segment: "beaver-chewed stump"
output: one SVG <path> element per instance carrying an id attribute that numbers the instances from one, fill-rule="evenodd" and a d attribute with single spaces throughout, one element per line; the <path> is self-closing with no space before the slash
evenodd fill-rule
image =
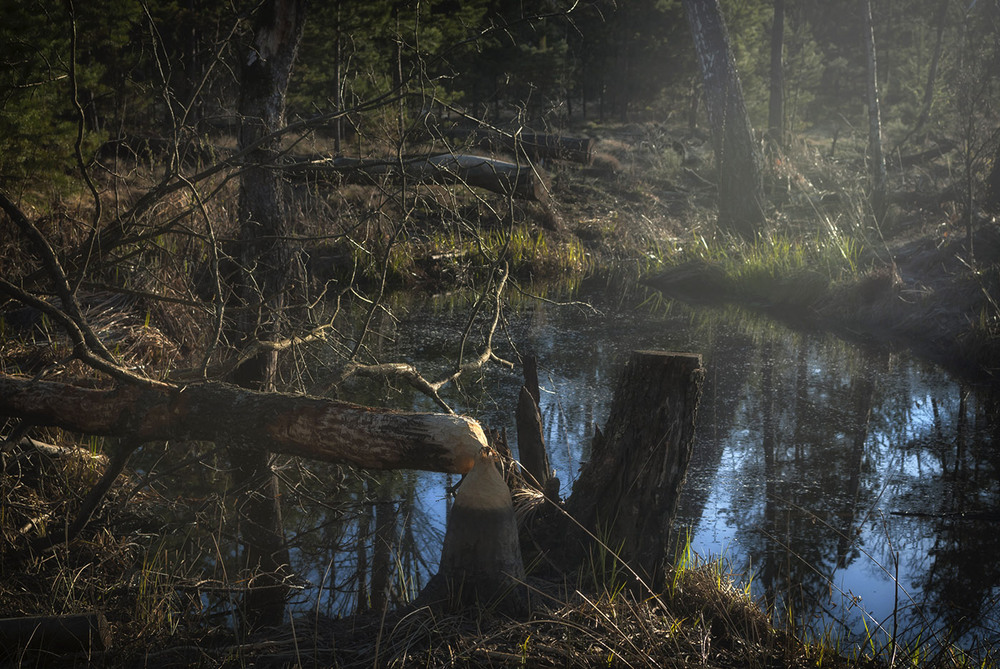
<path id="1" fill-rule="evenodd" d="M 679 495 L 691 456 L 697 407 L 704 375 L 700 355 L 637 350 L 632 354 L 618 383 L 604 432 L 595 434 L 590 460 L 583 467 L 566 505 L 568 513 L 590 534 L 579 532 L 580 542 L 565 542 L 564 562 L 578 561 L 594 550 L 612 550 L 631 567 L 642 581 L 655 591 L 661 590 L 671 542 L 670 532 L 676 512 Z"/>
<path id="2" fill-rule="evenodd" d="M 451 612 L 472 606 L 487 608 L 510 615 L 519 615 L 527 611 L 527 598 L 524 583 L 524 571 L 515 516 L 509 488 L 497 467 L 495 455 L 488 449 L 483 449 L 474 466 L 460 484 L 447 524 L 439 570 L 422 591 L 415 604 Z"/>

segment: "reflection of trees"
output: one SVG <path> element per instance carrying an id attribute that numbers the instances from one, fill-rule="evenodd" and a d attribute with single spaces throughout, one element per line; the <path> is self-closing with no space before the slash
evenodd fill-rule
<path id="1" fill-rule="evenodd" d="M 848 460 L 848 480 L 846 488 L 846 505 L 838 539 L 836 558 L 836 566 L 841 569 L 857 557 L 856 537 L 860 534 L 860 527 L 856 527 L 858 513 L 866 511 L 859 504 L 862 492 L 861 483 L 866 444 L 868 438 L 876 386 L 875 374 L 876 368 L 875 364 L 866 364 L 854 379 L 853 398 L 853 412 L 855 423 L 854 433 L 847 438 L 850 443 L 850 454 Z"/>
<path id="2" fill-rule="evenodd" d="M 822 615 L 846 616 L 836 585 L 838 572 L 863 570 L 886 584 L 887 596 L 865 599 L 870 594 L 859 590 L 863 605 L 880 623 L 893 615 L 892 582 L 879 564 L 892 571 L 893 553 L 900 553 L 900 584 L 918 600 L 912 604 L 900 593 L 900 633 L 913 632 L 915 624 L 938 630 L 951 629 L 956 636 L 969 630 L 971 621 L 997 629 L 1000 565 L 992 558 L 1000 549 L 1000 533 L 978 521 L 949 517 L 957 512 L 987 513 L 990 521 L 1000 520 L 999 450 L 992 447 L 998 406 L 957 389 L 945 374 L 916 363 L 900 364 L 891 354 L 856 349 L 836 340 L 803 336 L 760 326 L 749 331 L 758 343 L 742 366 L 729 360 L 722 392 L 739 397 L 733 423 L 717 439 L 726 445 L 726 462 L 735 463 L 737 485 L 717 487 L 727 498 L 718 501 L 735 533 L 735 551 L 753 567 L 760 591 L 802 620 Z M 932 516 L 904 519 L 887 516 L 887 510 L 917 510 Z M 713 429 L 702 412 L 699 424 Z M 698 443 L 707 441 L 704 428 Z"/>
<path id="3" fill-rule="evenodd" d="M 724 450 L 730 439 L 747 383 L 749 368 L 747 360 L 753 345 L 752 338 L 739 330 L 727 331 L 728 320 L 717 315 L 714 319 L 701 320 L 699 329 L 701 338 L 710 345 L 702 351 L 706 373 L 697 421 L 695 441 L 688 473 L 679 504 L 678 519 L 695 525 L 702 516 L 711 490 L 712 479 L 718 471 Z"/>
<path id="4" fill-rule="evenodd" d="M 958 388 L 951 394 L 933 398 L 933 422 L 902 445 L 901 450 L 912 458 L 921 460 L 920 472 L 904 479 L 897 495 L 903 504 L 923 500 L 922 507 L 901 509 L 907 512 L 917 510 L 923 515 L 906 518 L 901 527 L 909 526 L 911 535 L 928 538 L 927 568 L 911 574 L 912 590 L 921 594 L 917 603 L 920 612 L 910 615 L 916 625 L 930 625 L 955 637 L 982 637 L 991 642 L 998 639 L 1000 584 L 1000 565 L 994 557 L 1000 552 L 1000 535 L 996 524 L 1000 517 L 1000 490 L 998 486 L 998 455 L 996 446 L 998 405 L 995 397 L 976 399 L 967 388 Z"/>
<path id="5" fill-rule="evenodd" d="M 408 471 L 383 472 L 370 476 L 338 476 L 334 467 L 320 466 L 285 478 L 290 490 L 292 512 L 286 521 L 295 570 L 319 592 L 305 592 L 299 605 L 331 616 L 369 610 L 377 611 L 411 601 L 435 570 L 441 543 L 443 520 L 433 507 L 441 495 L 441 476 Z"/>
<path id="6" fill-rule="evenodd" d="M 550 447 L 558 434 L 576 448 L 589 442 L 592 421 L 603 419 L 618 365 L 630 349 L 643 347 L 698 351 L 704 355 L 707 372 L 693 457 L 678 516 L 692 521 L 701 518 L 719 472 L 724 449 L 739 463 L 739 485 L 730 494 L 725 521 L 734 526 L 737 546 L 757 574 L 756 583 L 803 619 L 822 614 L 847 615 L 834 585 L 839 571 L 868 572 L 892 591 L 891 579 L 875 562 L 891 569 L 893 551 L 901 554 L 901 583 L 911 593 L 926 589 L 922 603 L 939 623 L 959 629 L 957 603 L 972 604 L 974 620 L 991 609 L 992 584 L 1000 583 L 994 561 L 1000 533 L 976 531 L 976 526 L 942 519 L 896 519 L 885 515 L 886 510 L 926 507 L 927 500 L 942 499 L 939 511 L 974 508 L 996 510 L 998 453 L 983 430 L 995 428 L 996 407 L 963 399 L 945 374 L 927 366 L 899 360 L 894 354 L 855 347 L 836 339 L 793 333 L 764 321 L 741 320 L 731 314 L 705 311 L 663 319 L 608 309 L 599 319 L 545 306 L 536 308 L 526 322 L 512 326 L 517 341 L 530 343 L 541 363 L 544 385 L 555 394 L 542 396 Z M 887 604 L 861 590 L 862 603 L 880 622 L 892 613 L 891 593 Z M 950 490 L 947 506 L 939 491 Z M 961 490 L 948 487 L 965 480 Z M 900 449 L 902 443 L 921 447 Z"/>
<path id="7" fill-rule="evenodd" d="M 738 543 L 745 549 L 767 599 L 805 619 L 823 611 L 829 598 L 833 573 L 857 558 L 858 514 L 864 514 L 877 493 L 864 465 L 870 449 L 869 433 L 876 386 L 875 374 L 885 364 L 873 355 L 856 352 L 837 340 L 808 338 L 801 335 L 766 331 L 753 355 L 738 424 L 748 429 L 743 440 L 732 434 L 729 441 L 742 451 L 741 477 L 747 483 L 730 501 L 729 522 L 736 526 Z"/>
<path id="8" fill-rule="evenodd" d="M 755 584 L 805 618 L 831 606 L 830 579 L 845 571 L 865 571 L 889 581 L 873 562 L 889 566 L 893 552 L 900 552 L 900 582 L 918 600 L 899 616 L 902 627 L 924 623 L 936 629 L 977 632 L 969 621 L 997 627 L 1000 534 L 994 522 L 941 515 L 964 512 L 1000 515 L 998 402 L 958 389 L 943 372 L 881 352 L 866 352 L 831 338 L 807 336 L 724 312 L 676 310 L 663 316 L 625 306 L 598 305 L 602 314 L 541 303 L 507 314 L 506 332 L 511 342 L 538 355 L 545 427 L 553 463 L 569 482 L 590 443 L 593 423 L 605 420 L 613 384 L 627 353 L 638 347 L 702 352 L 707 370 L 694 453 L 678 516 L 695 524 L 703 515 L 710 495 L 725 495 L 723 515 L 703 522 L 729 522 L 737 537 L 732 549 L 756 571 Z M 318 611 L 332 615 L 355 610 L 358 580 L 367 584 L 363 607 L 408 601 L 432 573 L 440 554 L 444 510 L 442 478 L 401 472 L 363 480 L 329 465 L 296 462 L 283 470 L 286 522 L 295 573 L 321 589 Z M 454 357 L 454 332 L 466 319 L 458 296 L 451 303 L 389 303 L 393 316 L 379 312 L 381 338 L 371 337 L 366 348 L 371 357 L 412 361 L 433 375 Z M 448 401 L 497 429 L 511 424 L 521 374 L 498 368 L 449 390 Z M 226 508 L 225 475 L 207 458 L 204 467 L 184 471 L 190 496 L 204 500 L 198 524 L 215 528 Z M 433 404 L 410 389 L 357 380 L 349 391 L 362 402 L 434 410 Z M 892 613 L 860 590 L 865 605 L 879 621 Z M 223 571 L 235 556 L 217 553 L 219 565 L 203 564 L 203 574 Z M 188 539 L 191 556 L 208 554 L 205 537 Z M 727 488 L 718 482 L 735 462 L 738 485 Z M 302 592 L 299 608 L 316 607 L 316 590 Z M 888 511 L 920 511 L 937 517 L 893 517 Z"/>

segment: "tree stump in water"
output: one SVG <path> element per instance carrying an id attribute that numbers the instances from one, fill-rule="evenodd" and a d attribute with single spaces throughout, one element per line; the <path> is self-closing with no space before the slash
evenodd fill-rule
<path id="1" fill-rule="evenodd" d="M 520 462 L 525 482 L 543 493 L 553 501 L 557 501 L 560 483 L 558 478 L 554 477 L 548 459 L 543 435 L 541 414 L 534 398 L 526 386 L 521 387 L 516 414 L 516 424 Z"/>
<path id="2" fill-rule="evenodd" d="M 604 433 L 595 435 L 590 461 L 584 466 L 567 503 L 569 513 L 608 547 L 616 551 L 655 592 L 662 588 L 665 563 L 670 545 L 670 529 L 676 514 L 677 501 L 691 455 L 696 413 L 704 374 L 700 355 L 644 351 L 636 351 L 632 355 L 618 383 Z"/>
<path id="3" fill-rule="evenodd" d="M 540 395 L 537 377 L 537 362 L 535 356 L 525 356 L 524 361 L 524 370 L 525 382 L 520 391 L 517 408 L 515 414 L 518 447 L 520 463 L 527 483 L 540 491 L 545 491 L 551 475 L 551 471 L 545 447 L 542 422 L 539 403 Z"/>
<path id="4" fill-rule="evenodd" d="M 428 583 L 414 604 L 454 611 L 470 606 L 494 607 L 498 611 L 514 615 L 526 611 L 526 594 L 524 588 L 524 571 L 516 522 L 509 489 L 496 465 L 495 456 L 485 448 L 460 485 L 448 520 L 438 572 Z"/>

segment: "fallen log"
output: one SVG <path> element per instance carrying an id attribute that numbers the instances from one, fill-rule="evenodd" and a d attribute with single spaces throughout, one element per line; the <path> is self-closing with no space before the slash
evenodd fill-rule
<path id="1" fill-rule="evenodd" d="M 573 137 L 544 133 L 508 133 L 495 130 L 473 129 L 457 129 L 448 133 L 451 138 L 462 139 L 471 136 L 472 142 L 478 147 L 492 151 L 508 151 L 518 155 L 524 155 L 535 160 L 566 160 L 588 165 L 592 162 L 595 139 L 588 137 Z"/>
<path id="2" fill-rule="evenodd" d="M 123 386 L 108 390 L 90 389 L 63 383 L 36 381 L 0 373 L 0 414 L 17 416 L 36 425 L 54 426 L 85 434 L 121 437 L 136 442 L 175 440 L 224 441 L 240 443 L 250 448 L 373 469 L 415 469 L 463 474 L 470 470 L 487 439 L 477 420 L 446 414 L 401 412 L 312 397 L 277 393 L 261 393 L 222 383 L 204 383 L 180 387 L 160 386 L 147 387 Z"/>
<path id="3" fill-rule="evenodd" d="M 938 140 L 937 145 L 921 152 L 899 157 L 894 161 L 901 167 L 908 167 L 923 164 L 937 159 L 943 156 L 957 148 L 957 143 L 949 139 Z"/>
<path id="4" fill-rule="evenodd" d="M 387 178 L 397 179 L 401 176 L 423 184 L 466 185 L 522 199 L 545 202 L 549 199 L 540 171 L 533 165 L 513 163 L 482 156 L 447 153 L 423 157 L 406 159 L 401 162 L 365 160 L 350 158 L 316 158 L 287 165 L 285 169 L 294 173 L 313 175 L 326 173 L 339 175 L 346 182 L 373 186 Z"/>
<path id="5" fill-rule="evenodd" d="M 588 137 L 579 138 L 548 134 L 522 134 L 516 135 L 502 135 L 501 140 L 509 150 L 520 150 L 537 159 L 563 159 L 588 165 L 592 162 L 595 139 Z"/>
<path id="6" fill-rule="evenodd" d="M 100 611 L 80 614 L 21 617 L 0 619 L 0 645 L 9 650 L 27 648 L 44 651 L 49 653 L 88 652 L 103 651 L 111 647 L 112 636 L 105 616 Z"/>

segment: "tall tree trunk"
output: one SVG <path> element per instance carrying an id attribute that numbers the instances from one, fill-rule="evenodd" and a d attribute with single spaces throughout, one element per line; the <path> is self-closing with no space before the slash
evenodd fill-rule
<path id="1" fill-rule="evenodd" d="M 864 29 L 863 33 L 867 55 L 867 94 L 869 118 L 869 166 L 870 188 L 869 200 L 876 222 L 881 223 L 885 215 L 887 207 L 887 174 L 881 135 L 881 124 L 876 49 L 870 0 L 861 0 L 862 14 Z"/>
<path id="2" fill-rule="evenodd" d="M 239 149 L 250 149 L 240 183 L 238 209 L 240 240 L 238 255 L 241 271 L 233 292 L 239 301 L 235 335 L 247 341 L 280 339 L 286 291 L 291 279 L 292 253 L 286 241 L 291 231 L 284 207 L 280 173 L 273 168 L 280 147 L 278 139 L 268 137 L 284 125 L 285 93 L 304 24 L 305 0 L 269 0 L 259 7 L 255 19 L 253 41 L 243 61 L 241 81 Z M 283 618 L 287 587 L 283 584 L 290 559 L 283 535 L 277 483 L 272 467 L 273 456 L 256 451 L 247 451 L 234 444 L 230 451 L 235 480 L 240 491 L 241 535 L 244 546 L 243 564 L 254 576 L 242 606 L 249 627 L 279 624 Z M 243 387 L 268 391 L 275 389 L 277 378 L 277 351 L 262 352 L 238 369 L 233 380 Z"/>
<path id="3" fill-rule="evenodd" d="M 719 226 L 736 232 L 745 238 L 753 238 L 765 220 L 761 151 L 754 138 L 720 5 L 718 0 L 683 0 L 703 76 L 705 101 L 712 129 L 718 174 L 719 206 Z"/>
<path id="4" fill-rule="evenodd" d="M 342 2 L 337 0 L 337 23 L 334 52 L 335 63 L 334 70 L 334 104 L 337 111 L 342 113 L 343 107 L 343 101 L 342 97 L 343 89 L 342 75 L 343 67 L 342 60 L 343 56 L 342 37 Z M 334 151 L 337 156 L 341 155 L 343 135 L 343 116 L 338 116 L 334 122 Z"/>
<path id="5" fill-rule="evenodd" d="M 783 65 L 784 21 L 784 0 L 774 0 L 774 12 L 771 37 L 770 80 L 769 113 L 768 123 L 770 139 L 780 146 L 784 146 L 784 88 Z"/>
<path id="6" fill-rule="evenodd" d="M 928 120 L 932 109 L 936 79 L 940 59 L 943 49 L 943 38 L 948 6 L 951 0 L 941 0 L 934 19 L 936 31 L 935 47 L 929 67 L 920 113 L 913 127 L 896 146 L 894 152 L 904 145 L 912 137 L 919 134 Z"/>

